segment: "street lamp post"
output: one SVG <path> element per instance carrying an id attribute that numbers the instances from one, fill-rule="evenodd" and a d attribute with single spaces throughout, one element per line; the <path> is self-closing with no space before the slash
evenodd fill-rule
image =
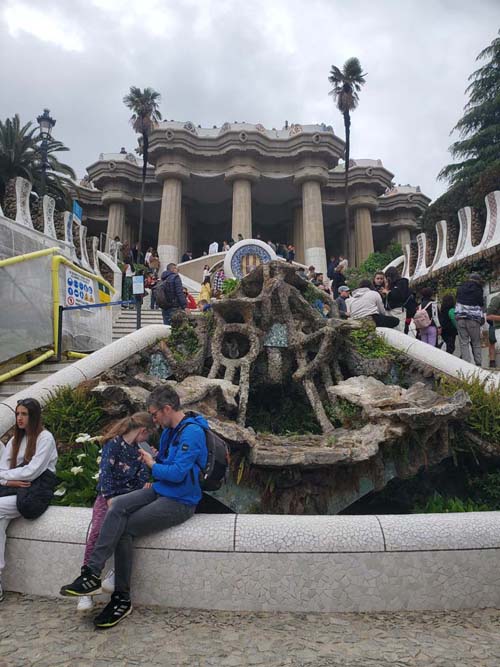
<path id="1" fill-rule="evenodd" d="M 47 170 L 50 166 L 47 153 L 48 147 L 48 141 L 51 137 L 51 132 L 57 121 L 51 118 L 49 109 L 44 109 L 43 114 L 37 117 L 37 121 L 39 125 L 42 142 L 40 148 L 42 163 L 41 197 L 43 198 L 46 192 L 46 174 Z"/>

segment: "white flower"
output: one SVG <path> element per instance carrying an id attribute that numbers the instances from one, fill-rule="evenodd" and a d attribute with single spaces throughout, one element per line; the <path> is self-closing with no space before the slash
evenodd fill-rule
<path id="1" fill-rule="evenodd" d="M 54 493 L 55 496 L 63 496 L 66 492 L 66 488 L 64 487 L 59 487 Z"/>
<path id="2" fill-rule="evenodd" d="M 98 456 L 96 460 L 97 464 L 100 465 L 102 458 L 101 456 Z"/>
<path id="3" fill-rule="evenodd" d="M 81 466 L 75 466 L 71 468 L 70 471 L 73 475 L 77 475 L 83 472 L 83 467 Z"/>
<path id="4" fill-rule="evenodd" d="M 96 473 L 96 474 L 91 477 L 95 480 L 98 480 L 99 478 L 99 473 Z"/>
<path id="5" fill-rule="evenodd" d="M 85 443 L 91 441 L 92 439 L 90 435 L 85 433 L 80 433 L 76 439 L 75 438 L 75 442 L 81 444 L 81 443 Z"/>
<path id="6" fill-rule="evenodd" d="M 86 453 L 82 453 L 78 455 L 76 456 L 78 457 L 76 457 L 79 461 L 84 458 L 86 457 Z"/>

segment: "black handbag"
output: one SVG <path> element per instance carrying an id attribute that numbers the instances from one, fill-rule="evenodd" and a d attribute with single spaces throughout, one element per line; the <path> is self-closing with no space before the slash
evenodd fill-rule
<path id="1" fill-rule="evenodd" d="M 49 470 L 45 470 L 38 478 L 32 481 L 30 487 L 19 488 L 17 492 L 17 509 L 24 518 L 31 519 L 35 519 L 41 516 L 46 510 L 50 504 L 59 481 L 55 473 Z"/>
<path id="2" fill-rule="evenodd" d="M 15 493 L 17 497 L 16 504 L 19 512 L 25 519 L 35 519 L 39 517 L 46 511 L 50 504 L 59 481 L 55 474 L 49 470 L 45 470 L 39 477 L 32 481 L 30 487 L 6 487 Z M 15 495 L 12 493 L 6 493 L 3 495 Z"/>

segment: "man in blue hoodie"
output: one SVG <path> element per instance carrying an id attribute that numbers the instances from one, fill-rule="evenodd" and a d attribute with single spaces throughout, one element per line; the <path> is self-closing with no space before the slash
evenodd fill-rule
<path id="1" fill-rule="evenodd" d="M 163 530 L 182 523 L 192 516 L 202 496 L 198 474 L 206 467 L 208 455 L 205 432 L 209 425 L 203 416 L 188 416 L 181 410 L 178 394 L 171 387 L 159 387 L 150 394 L 147 403 L 148 410 L 156 423 L 163 427 L 159 450 L 155 458 L 144 450 L 140 450 L 140 458 L 150 469 L 154 480 L 151 488 L 138 490 L 113 499 L 109 508 L 98 539 L 87 566 L 82 567 L 81 575 L 72 583 L 61 588 L 60 595 L 69 596 L 95 595 L 101 592 L 101 573 L 108 558 L 115 554 L 115 589 L 110 602 L 94 620 L 96 628 L 110 628 L 131 613 L 130 584 L 134 538 Z"/>

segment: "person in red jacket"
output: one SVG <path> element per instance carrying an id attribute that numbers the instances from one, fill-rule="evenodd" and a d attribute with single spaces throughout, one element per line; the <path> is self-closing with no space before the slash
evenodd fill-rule
<path id="1" fill-rule="evenodd" d="M 191 310 L 195 310 L 197 309 L 197 305 L 196 301 L 193 296 L 189 293 L 186 287 L 183 287 L 183 291 L 186 298 L 187 305 L 186 307 Z"/>

